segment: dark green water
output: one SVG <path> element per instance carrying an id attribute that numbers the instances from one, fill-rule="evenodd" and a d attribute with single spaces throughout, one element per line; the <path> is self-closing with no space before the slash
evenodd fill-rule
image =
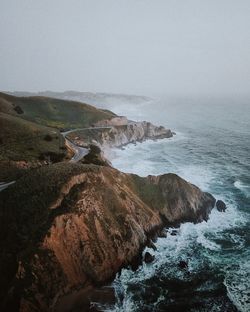
<path id="1" fill-rule="evenodd" d="M 175 172 L 205 190 L 210 192 L 218 199 L 223 199 L 227 204 L 228 208 L 225 213 L 214 210 L 211 214 L 209 221 L 195 225 L 190 223 L 182 224 L 177 235 L 170 235 L 166 238 L 160 238 L 157 242 L 157 251 L 150 250 L 150 254 L 155 254 L 155 261 L 151 264 L 144 264 L 135 272 L 124 269 L 119 277 L 113 283 L 116 293 L 117 301 L 115 306 L 105 309 L 111 311 L 227 311 L 250 311 L 250 174 L 250 101 L 246 99 L 176 99 L 172 98 L 153 102 L 138 106 L 127 106 L 116 108 L 118 113 L 125 114 L 134 119 L 145 119 L 169 127 L 178 133 L 173 139 L 154 142 L 147 142 L 133 146 L 128 146 L 124 151 L 117 151 L 113 160 L 113 165 L 126 172 L 131 172 L 143 175 Z M 180 260 L 188 261 L 188 270 L 180 270 L 178 264 Z"/>

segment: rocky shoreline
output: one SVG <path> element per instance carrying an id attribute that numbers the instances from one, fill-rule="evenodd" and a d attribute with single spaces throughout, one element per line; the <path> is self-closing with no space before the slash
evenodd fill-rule
<path id="1" fill-rule="evenodd" d="M 90 146 L 90 153 L 79 163 L 63 162 L 42 167 L 32 171 L 22 177 L 12 186 L 0 194 L 1 207 L 0 224 L 2 230 L 0 267 L 2 279 L 1 286 L 2 311 L 69 311 L 76 305 L 79 298 L 85 298 L 87 306 L 89 295 L 95 293 L 96 287 L 106 283 L 114 278 L 118 271 L 129 265 L 135 270 L 142 261 L 142 252 L 145 246 L 154 248 L 153 240 L 167 234 L 162 231 L 166 226 L 176 226 L 182 222 L 200 222 L 207 219 L 211 210 L 215 205 L 216 199 L 210 194 L 206 193 L 174 174 L 167 174 L 143 178 L 133 174 L 126 174 L 114 169 L 102 154 L 102 149 L 150 139 L 170 137 L 174 134 L 170 130 L 144 122 L 131 122 L 117 118 L 94 127 L 109 127 L 100 131 L 93 129 L 87 132 L 70 133 L 71 140 L 82 146 Z M 146 261 L 151 262 L 148 254 Z"/>
<path id="2" fill-rule="evenodd" d="M 142 122 L 130 121 L 125 117 L 116 117 L 109 120 L 104 120 L 93 125 L 93 127 L 91 128 L 73 131 L 66 136 L 78 146 L 86 147 L 91 144 L 95 144 L 99 146 L 104 152 L 114 147 L 119 148 L 125 146 L 129 144 L 138 142 L 142 142 L 146 140 L 154 140 L 166 138 L 171 138 L 175 133 L 170 130 L 165 128 L 162 126 L 156 126 L 149 122 L 143 121 Z"/>
<path id="3" fill-rule="evenodd" d="M 47 167 L 43 167 L 20 179 L 11 187 L 1 194 L 1 204 L 3 208 L 1 218 L 1 228 L 4 233 L 5 240 L 1 242 L 2 251 L 1 266 L 1 275 L 9 286 L 6 305 L 9 310 L 9 305 L 17 301 L 21 307 L 19 311 L 46 311 L 55 309 L 59 306 L 65 306 L 73 304 L 71 295 L 79 291 L 83 292 L 105 283 L 113 278 L 121 268 L 130 264 L 135 268 L 140 261 L 141 252 L 146 245 L 150 245 L 152 238 L 157 237 L 165 226 L 187 221 L 198 222 L 208 218 L 209 213 L 215 204 L 215 200 L 210 194 L 204 193 L 199 189 L 175 175 L 169 174 L 156 177 L 141 178 L 135 175 L 125 174 L 110 167 L 92 165 L 70 164 L 61 163 Z M 37 181 L 36 192 L 31 192 L 29 186 L 32 181 Z M 13 272 L 10 279 L 5 276 L 7 272 Z M 42 183 L 45 175 L 48 184 Z M 22 192 L 18 189 L 25 186 Z M 58 182 L 59 176 L 63 180 Z"/>

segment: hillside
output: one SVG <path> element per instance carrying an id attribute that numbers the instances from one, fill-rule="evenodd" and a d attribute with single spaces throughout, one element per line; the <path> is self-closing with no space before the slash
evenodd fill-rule
<path id="1" fill-rule="evenodd" d="M 72 91 L 57 92 L 49 91 L 44 91 L 35 93 L 33 92 L 14 92 L 9 94 L 16 96 L 42 96 L 60 99 L 83 102 L 93 105 L 99 108 L 106 108 L 115 109 L 118 107 L 127 103 L 138 105 L 153 100 L 150 98 L 145 96 L 135 95 L 121 94 L 103 93 L 99 92 L 95 93 L 91 92 L 81 92 L 72 90 Z"/>
<path id="2" fill-rule="evenodd" d="M 90 105 L 78 102 L 57 99 L 45 97 L 17 97 L 1 93 L 0 94 L 0 112 L 15 115 L 27 120 L 43 125 L 59 129 L 71 128 L 79 128 L 91 126 L 94 123 L 104 119 L 114 118 L 115 114 L 111 112 L 98 109 Z"/>
<path id="3" fill-rule="evenodd" d="M 165 138 L 173 135 L 170 129 L 155 126 L 148 122 L 134 122 L 116 116 L 112 112 L 100 110 L 85 104 L 42 97 L 19 98 L 0 93 L 0 120 L 1 124 L 0 141 L 0 181 L 4 175 L 10 180 L 16 181 L 7 188 L 0 192 L 0 277 L 0 310 L 17 312 L 50 311 L 73 311 L 79 297 L 85 308 L 81 311 L 88 311 L 90 306 L 90 296 L 97 286 L 109 282 L 122 267 L 130 265 L 136 269 L 142 260 L 142 251 L 145 246 L 154 247 L 153 240 L 162 234 L 162 229 L 166 226 L 175 226 L 184 221 L 197 222 L 206 220 L 215 203 L 214 197 L 173 174 L 142 178 L 136 175 L 119 172 L 103 157 L 101 148 L 106 146 L 112 147 L 148 139 Z M 68 162 L 64 139 L 59 130 L 70 128 L 89 127 L 94 123 L 110 127 L 87 130 L 73 134 L 69 130 L 68 142 L 85 143 L 86 139 L 92 139 L 102 147 L 92 146 L 89 154 L 78 163 Z M 12 170 L 16 164 L 18 172 Z M 23 170 L 23 164 L 28 170 Z M 21 174 L 19 169 L 26 172 Z"/>
<path id="4" fill-rule="evenodd" d="M 214 205 L 215 200 L 210 194 L 204 193 L 196 187 L 173 174 L 143 178 L 133 175 L 122 173 L 112 167 L 63 163 L 59 163 L 32 171 L 0 194 L 1 213 L 0 218 L 1 237 L 0 242 L 0 299 L 4 303 L 6 311 L 72 311 L 77 292 L 81 292 L 81 300 L 89 301 L 86 293 L 113 278 L 120 268 L 129 264 L 138 265 L 142 248 L 150 243 L 150 239 L 157 236 L 164 226 L 184 221 L 198 222 L 208 218 L 209 213 Z"/>
<path id="5" fill-rule="evenodd" d="M 67 150 L 64 143 L 64 139 L 59 130 L 90 126 L 92 123 L 115 116 L 112 112 L 100 110 L 86 104 L 43 97 L 17 97 L 0 92 L 0 181 L 4 181 L 15 180 L 21 171 L 19 170 L 43 165 L 49 162 L 57 162 L 67 159 L 71 155 Z"/>
<path id="6" fill-rule="evenodd" d="M 59 131 L 48 127 L 42 126 L 32 122 L 10 115 L 4 113 L 0 113 L 0 122 L 1 126 L 0 137 L 0 161 L 4 160 L 21 161 L 44 160 L 46 155 L 56 155 L 60 161 L 65 155 L 64 140 Z"/>

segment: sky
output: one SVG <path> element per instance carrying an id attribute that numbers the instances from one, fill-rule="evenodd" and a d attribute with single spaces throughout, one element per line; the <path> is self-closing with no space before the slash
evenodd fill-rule
<path id="1" fill-rule="evenodd" d="M 250 0 L 41 0 L 0 0 L 0 90 L 19 91 L 39 91 L 48 90 L 59 91 L 70 90 L 137 94 L 148 95 L 156 94 L 203 95 L 239 95 L 250 94 Z"/>

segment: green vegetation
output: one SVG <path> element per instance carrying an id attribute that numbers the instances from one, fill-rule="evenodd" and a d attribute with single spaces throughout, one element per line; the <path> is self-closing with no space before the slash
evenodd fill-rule
<path id="1" fill-rule="evenodd" d="M 15 162 L 9 161 L 0 161 L 0 183 L 1 181 L 8 182 L 15 181 L 21 177 L 25 174 L 28 173 L 29 169 L 21 168 L 16 166 Z"/>
<path id="2" fill-rule="evenodd" d="M 0 122 L 1 126 L 0 137 L 0 161 L 8 160 L 17 161 L 25 161 L 44 160 L 59 161 L 66 157 L 66 151 L 64 145 L 64 139 L 58 130 L 39 125 L 29 121 L 24 120 L 18 117 L 0 112 Z"/>
<path id="3" fill-rule="evenodd" d="M 89 105 L 77 102 L 44 97 L 17 97 L 6 94 L 0 92 L 0 162 L 5 161 L 4 165 L 6 170 L 6 161 L 23 161 L 34 162 L 48 160 L 46 161 L 58 162 L 64 160 L 68 154 L 64 143 L 64 139 L 59 130 L 88 127 L 98 121 L 111 118 L 116 115 L 111 112 L 98 109 Z M 15 170 L 15 166 L 9 164 L 11 176 Z M 6 176 L 8 171 L 4 170 L 3 176 Z"/>
<path id="4" fill-rule="evenodd" d="M 98 109 L 90 105 L 78 102 L 42 97 L 16 97 L 0 93 L 0 112 L 16 115 L 24 119 L 43 125 L 60 129 L 67 129 L 87 127 L 98 121 L 105 119 L 109 119 L 115 116 L 115 114 L 111 112 Z"/>
<path id="5" fill-rule="evenodd" d="M 131 187 L 145 203 L 149 206 L 159 210 L 163 208 L 165 200 L 164 199 L 161 191 L 158 185 L 154 184 L 149 180 L 134 174 L 131 174 Z"/>
<path id="6" fill-rule="evenodd" d="M 86 164 L 93 164 L 101 166 L 111 166 L 101 153 L 101 149 L 97 146 L 93 144 L 91 144 L 89 148 L 90 148 L 90 150 L 88 154 L 81 160 L 81 163 Z"/>

